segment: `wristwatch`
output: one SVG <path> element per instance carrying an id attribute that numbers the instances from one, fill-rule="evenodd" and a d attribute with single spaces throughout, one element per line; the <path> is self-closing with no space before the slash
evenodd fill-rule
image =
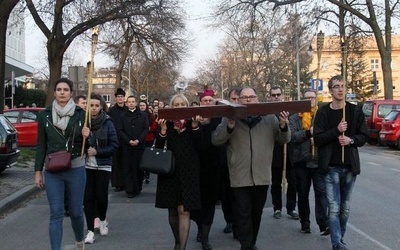
<path id="1" fill-rule="evenodd" d="M 350 145 L 354 144 L 354 139 L 352 138 L 350 138 L 350 144 L 349 142 Z"/>

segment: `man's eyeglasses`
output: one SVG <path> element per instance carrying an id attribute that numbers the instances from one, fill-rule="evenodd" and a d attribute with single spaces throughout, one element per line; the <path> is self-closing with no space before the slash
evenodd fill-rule
<path id="1" fill-rule="evenodd" d="M 346 87 L 343 85 L 334 85 L 330 88 L 333 89 L 341 89 L 339 88 L 343 89 Z"/>
<path id="2" fill-rule="evenodd" d="M 278 94 L 271 94 L 271 97 L 279 97 L 283 94 L 280 93 L 276 93 Z"/>
<path id="3" fill-rule="evenodd" d="M 240 96 L 239 99 L 242 100 L 252 100 L 258 97 L 256 96 L 252 95 L 254 96 Z"/>

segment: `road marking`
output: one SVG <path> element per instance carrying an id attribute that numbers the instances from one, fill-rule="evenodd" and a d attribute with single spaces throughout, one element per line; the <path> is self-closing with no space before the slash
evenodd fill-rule
<path id="1" fill-rule="evenodd" d="M 376 240 L 370 236 L 354 226 L 349 223 L 346 225 L 368 240 L 374 243 L 382 249 L 388 250 L 392 250 L 391 248 Z"/>
<path id="2" fill-rule="evenodd" d="M 367 163 L 371 165 L 378 166 L 382 165 L 374 162 L 368 162 L 370 161 L 366 162 Z"/>
<path id="3" fill-rule="evenodd" d="M 400 172 L 400 170 L 398 169 L 391 168 L 391 170 L 395 171 L 396 172 Z"/>

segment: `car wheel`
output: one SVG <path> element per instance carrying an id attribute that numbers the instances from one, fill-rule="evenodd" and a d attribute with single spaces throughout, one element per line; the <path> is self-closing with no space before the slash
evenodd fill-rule
<path id="1" fill-rule="evenodd" d="M 374 139 L 369 138 L 367 141 L 368 144 L 371 145 L 376 145 L 377 143 L 378 142 Z"/>

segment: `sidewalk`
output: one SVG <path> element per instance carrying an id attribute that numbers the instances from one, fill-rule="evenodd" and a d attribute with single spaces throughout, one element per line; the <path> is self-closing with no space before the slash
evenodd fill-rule
<path id="1" fill-rule="evenodd" d="M 34 184 L 34 175 L 33 162 L 25 165 L 18 164 L 0 173 L 0 218 L 4 213 L 13 208 L 17 206 L 22 202 L 28 197 L 34 193 L 39 191 Z"/>

